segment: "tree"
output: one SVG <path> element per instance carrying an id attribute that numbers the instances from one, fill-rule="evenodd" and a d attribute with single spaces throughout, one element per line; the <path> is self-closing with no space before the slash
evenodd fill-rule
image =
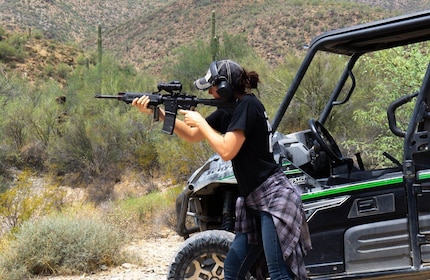
<path id="1" fill-rule="evenodd" d="M 392 133 L 386 125 L 387 121 L 386 111 L 389 105 L 395 100 L 402 96 L 410 94 L 420 89 L 421 83 L 428 65 L 428 43 L 420 43 L 409 46 L 392 49 L 385 51 L 377 52 L 372 55 L 365 57 L 360 66 L 361 71 L 360 75 L 364 81 L 373 81 L 366 91 L 362 91 L 360 101 L 367 100 L 367 102 L 356 103 L 352 110 L 352 120 L 358 124 L 356 125 L 367 129 L 354 134 L 354 130 L 350 130 L 351 137 L 347 137 L 356 140 L 345 143 L 348 148 L 362 151 L 371 166 L 379 167 L 386 160 L 383 155 L 372 153 L 376 150 L 385 150 L 401 161 L 403 145 L 403 141 Z M 406 131 L 412 110 L 412 103 L 402 106 L 401 110 L 396 110 L 396 120 L 399 127 Z"/>

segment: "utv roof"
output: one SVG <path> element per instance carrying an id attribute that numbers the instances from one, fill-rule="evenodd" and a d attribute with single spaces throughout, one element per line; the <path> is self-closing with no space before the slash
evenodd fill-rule
<path id="1" fill-rule="evenodd" d="M 326 32 L 314 38 L 310 44 L 309 48 L 315 48 L 318 50 L 347 55 L 351 55 L 355 53 L 361 53 L 380 50 L 407 44 L 430 40 L 430 10 L 424 11 L 392 18 L 335 30 Z"/>

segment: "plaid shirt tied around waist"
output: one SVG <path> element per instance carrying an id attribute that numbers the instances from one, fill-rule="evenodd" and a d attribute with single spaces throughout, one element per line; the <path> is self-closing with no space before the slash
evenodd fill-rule
<path id="1" fill-rule="evenodd" d="M 306 252 L 311 249 L 311 245 L 310 234 L 302 206 L 301 196 L 301 192 L 299 188 L 291 183 L 281 170 L 270 177 L 245 198 L 240 196 L 236 203 L 236 213 L 235 232 L 247 233 L 248 237 L 248 243 L 255 244 L 258 242 L 260 231 L 257 227 L 254 211 L 263 211 L 271 214 L 273 218 L 284 259 L 287 264 L 295 275 L 295 279 L 303 280 L 308 279 L 303 258 L 306 256 Z"/>

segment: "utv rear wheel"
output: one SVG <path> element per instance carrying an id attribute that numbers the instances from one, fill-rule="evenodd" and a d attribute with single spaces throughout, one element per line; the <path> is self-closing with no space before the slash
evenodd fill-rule
<path id="1" fill-rule="evenodd" d="M 194 235 L 183 243 L 176 253 L 169 267 L 168 276 L 168 280 L 181 279 L 202 279 L 219 280 L 224 279 L 224 261 L 227 255 L 230 246 L 234 238 L 234 234 L 233 233 L 221 230 L 208 230 Z"/>

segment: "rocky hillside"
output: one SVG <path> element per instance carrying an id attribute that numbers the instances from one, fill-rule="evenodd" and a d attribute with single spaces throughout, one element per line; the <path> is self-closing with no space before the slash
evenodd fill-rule
<path id="1" fill-rule="evenodd" d="M 25 30 L 29 28 L 33 28 L 43 31 L 45 38 L 68 42 L 81 42 L 86 40 L 95 34 L 98 24 L 101 23 L 107 27 L 113 27 L 124 23 L 128 19 L 143 16 L 170 2 L 163 0 L 136 0 L 132 1 L 126 0 L 93 1 L 83 0 L 23 0 L 19 1 L 7 0 L 0 0 L 0 22 L 6 30 Z"/>
<path id="2" fill-rule="evenodd" d="M 247 37 L 248 41 L 260 55 L 273 62 L 278 62 L 290 49 L 302 49 L 305 44 L 309 43 L 312 37 L 326 30 L 382 18 L 394 13 L 380 9 L 374 9 L 362 4 L 343 4 L 335 3 L 327 4 L 327 1 L 323 1 L 319 4 L 305 4 L 301 1 L 266 1 L 244 0 L 239 3 L 235 1 L 225 1 L 221 6 L 213 1 L 189 0 L 178 0 L 167 5 L 162 9 L 155 11 L 149 15 L 140 17 L 118 26 L 108 29 L 104 36 L 106 47 L 114 53 L 122 55 L 140 66 L 152 66 L 167 56 L 171 56 L 175 48 L 183 44 L 189 44 L 197 39 L 205 41 L 210 41 L 211 19 L 211 12 L 216 11 L 216 32 L 220 37 L 225 32 L 232 34 L 242 34 Z"/>
<path id="3" fill-rule="evenodd" d="M 224 32 L 232 34 L 243 34 L 260 55 L 275 63 L 281 60 L 286 52 L 291 49 L 301 49 L 313 36 L 327 30 L 361 23 L 424 9 L 430 7 L 430 0 L 356 0 L 345 1 L 322 0 L 318 1 L 272 0 L 215 1 L 211 0 L 121 0 L 99 1 L 75 0 L 24 0 L 20 1 L 0 0 L 0 25 L 7 30 L 25 30 L 33 29 L 42 31 L 46 38 L 75 44 L 88 50 L 96 50 L 96 30 L 99 23 L 103 26 L 103 48 L 113 53 L 120 61 L 129 62 L 141 68 L 157 65 L 168 56 L 172 55 L 175 48 L 181 45 L 193 42 L 198 39 L 203 40 L 210 40 L 210 24 L 212 10 L 216 12 L 217 34 L 222 36 Z"/>

